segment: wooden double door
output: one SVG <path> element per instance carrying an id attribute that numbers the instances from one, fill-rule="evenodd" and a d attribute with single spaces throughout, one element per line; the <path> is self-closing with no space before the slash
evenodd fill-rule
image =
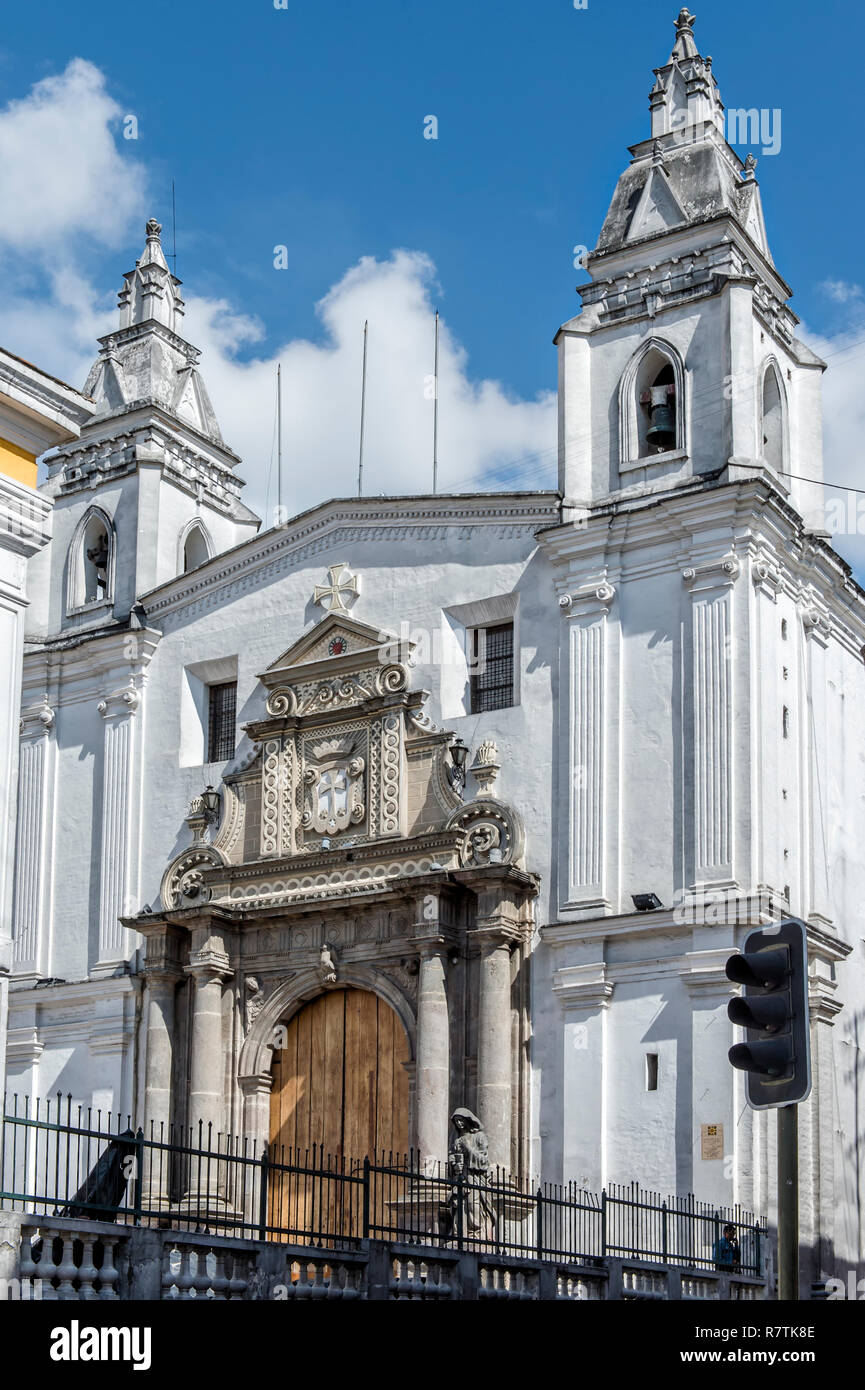
<path id="1" fill-rule="evenodd" d="M 408 1039 L 400 1021 L 388 1004 L 371 992 L 350 988 L 331 990 L 307 1004 L 286 1024 L 285 1045 L 274 1053 L 270 1119 L 271 1155 L 274 1164 L 269 1220 L 287 1239 L 306 1230 L 321 1236 L 333 1233 L 354 1234 L 360 1219 L 362 1194 L 357 1182 L 340 1181 L 342 1173 L 357 1179 L 365 1157 L 406 1155 L 409 1143 Z"/>

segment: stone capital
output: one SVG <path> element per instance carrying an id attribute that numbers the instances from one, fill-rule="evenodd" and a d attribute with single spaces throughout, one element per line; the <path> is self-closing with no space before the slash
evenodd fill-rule
<path id="1" fill-rule="evenodd" d="M 128 687 L 107 694 L 97 703 L 97 709 L 103 719 L 120 718 L 134 714 L 140 704 L 140 697 L 138 692 L 131 683 Z"/>
<path id="2" fill-rule="evenodd" d="M 48 704 L 47 693 L 41 703 L 37 706 L 22 710 L 19 725 L 19 732 L 22 737 L 31 739 L 44 737 L 49 734 L 54 725 L 56 716 L 55 710 Z"/>
<path id="3" fill-rule="evenodd" d="M 270 1070 L 263 1070 L 255 1073 L 238 1076 L 238 1083 L 242 1094 L 246 1097 L 253 1097 L 259 1095 L 270 1095 L 273 1083 L 273 1076 Z"/>
<path id="4" fill-rule="evenodd" d="M 470 945 L 479 946 L 482 952 L 503 948 L 509 949 L 523 938 L 524 929 L 520 921 L 505 913 L 497 913 L 477 920 L 467 933 L 467 940 Z"/>
<path id="5" fill-rule="evenodd" d="M 206 984 L 214 980 L 225 981 L 233 976 L 234 972 L 227 954 L 206 948 L 195 953 L 191 956 L 188 964 L 183 967 L 184 972 L 194 977 L 197 984 Z"/>
<path id="6" fill-rule="evenodd" d="M 581 616 L 591 613 L 607 611 L 616 597 L 616 589 L 604 577 L 573 587 L 565 588 L 559 592 L 558 605 L 561 615 L 567 618 Z"/>
<path id="7" fill-rule="evenodd" d="M 693 564 L 682 571 L 683 583 L 694 593 L 710 590 L 715 591 L 730 587 L 734 584 L 740 573 L 741 567 L 738 558 L 732 551 L 715 559 Z"/>

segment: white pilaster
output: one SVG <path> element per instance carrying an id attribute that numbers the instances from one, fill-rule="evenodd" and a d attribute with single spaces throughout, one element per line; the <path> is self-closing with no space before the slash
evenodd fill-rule
<path id="1" fill-rule="evenodd" d="M 734 875 L 733 856 L 732 637 L 732 587 L 740 570 L 735 555 L 726 555 L 719 561 L 688 568 L 682 574 L 691 595 L 691 624 L 689 693 L 693 751 L 690 784 L 690 807 L 686 798 L 686 815 L 693 832 L 686 834 L 688 883 L 691 888 L 733 886 Z"/>
<path id="2" fill-rule="evenodd" d="M 16 842 L 13 920 L 13 959 L 16 978 L 38 978 L 50 972 L 50 929 L 53 870 L 53 821 L 56 760 L 55 713 L 45 698 L 40 706 L 22 712 L 19 754 L 18 805 L 19 810 Z"/>
<path id="3" fill-rule="evenodd" d="M 608 908 L 606 863 L 607 697 L 607 642 L 608 611 L 616 593 L 611 585 L 602 580 L 560 595 L 559 606 L 568 623 L 569 711 L 569 804 L 567 858 L 568 872 L 565 908 L 600 909 Z"/>
<path id="4" fill-rule="evenodd" d="M 133 844 L 133 816 L 136 804 L 135 721 L 140 698 L 137 691 L 132 686 L 103 698 L 97 707 L 104 721 L 101 866 L 98 958 L 92 974 L 113 974 L 128 958 L 128 934 L 119 919 L 130 911 L 130 896 L 137 859 Z"/>
<path id="5" fill-rule="evenodd" d="M 563 1008 L 563 1157 L 562 1176 L 565 1183 L 573 1181 L 582 1187 L 598 1190 L 606 1183 L 608 1170 L 606 1092 L 607 1045 L 606 1031 L 607 1013 L 614 990 L 603 961 L 560 968 L 554 974 L 553 991 Z"/>

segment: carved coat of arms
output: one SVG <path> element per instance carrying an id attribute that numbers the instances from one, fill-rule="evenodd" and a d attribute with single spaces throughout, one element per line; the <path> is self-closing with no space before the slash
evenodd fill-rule
<path id="1" fill-rule="evenodd" d="M 362 821 L 366 813 L 364 794 L 364 782 L 365 760 L 357 754 L 353 739 L 334 738 L 313 746 L 311 750 L 314 761 L 304 770 L 304 783 L 308 789 L 302 819 L 303 828 L 322 835 L 337 834 Z"/>

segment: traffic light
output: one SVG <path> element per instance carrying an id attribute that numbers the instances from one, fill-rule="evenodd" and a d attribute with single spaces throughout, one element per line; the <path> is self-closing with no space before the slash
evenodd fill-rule
<path id="1" fill-rule="evenodd" d="M 742 953 L 731 956 L 725 965 L 728 979 L 743 986 L 742 995 L 728 1002 L 728 1015 L 732 1022 L 746 1029 L 748 1041 L 734 1045 L 728 1054 L 731 1065 L 746 1072 L 746 1098 L 753 1109 L 793 1105 L 807 1098 L 811 1087 L 806 928 L 799 919 L 791 918 L 750 931 L 743 944 Z"/>

